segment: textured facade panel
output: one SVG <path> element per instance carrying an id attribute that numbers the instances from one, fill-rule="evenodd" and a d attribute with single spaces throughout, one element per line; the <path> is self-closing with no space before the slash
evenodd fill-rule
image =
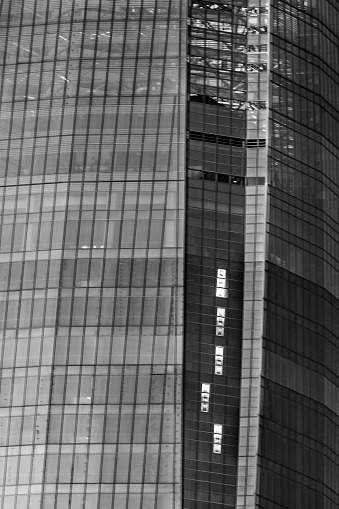
<path id="1" fill-rule="evenodd" d="M 1 509 L 54 507 L 175 509 L 180 507 L 181 357 L 182 288 L 185 110 L 184 46 L 186 27 L 185 1 L 61 1 L 5 0 L 0 7 L 0 62 L 1 68 L 0 151 L 1 235 L 0 245 L 1 401 Z"/>

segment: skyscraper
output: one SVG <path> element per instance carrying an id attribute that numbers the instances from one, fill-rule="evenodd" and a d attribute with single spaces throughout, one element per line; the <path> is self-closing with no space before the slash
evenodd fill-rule
<path id="1" fill-rule="evenodd" d="M 0 4 L 1 44 L 1 196 L 2 200 L 1 261 L 1 370 L 1 509 L 38 508 L 174 508 L 180 506 L 181 390 L 183 255 L 186 84 L 185 59 L 186 5 L 178 0 L 159 1 L 64 0 L 6 0 Z"/>
<path id="2" fill-rule="evenodd" d="M 0 509 L 256 509 L 333 509 L 339 507 L 338 304 L 338 158 L 339 7 L 335 0 L 76 0 L 2 0 L 0 7 L 0 186 L 1 208 L 0 265 L 0 489 Z"/>

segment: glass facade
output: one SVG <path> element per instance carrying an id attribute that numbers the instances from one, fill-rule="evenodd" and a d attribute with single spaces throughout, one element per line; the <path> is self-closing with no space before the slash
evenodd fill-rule
<path id="1" fill-rule="evenodd" d="M 339 277 L 339 188 L 338 165 L 339 5 L 333 0 L 25 0 L 1 0 L 0 13 L 0 509 L 266 509 L 336 509 L 339 505 L 338 393 Z"/>
<path id="2" fill-rule="evenodd" d="M 256 476 L 252 466 L 257 450 L 253 453 L 253 440 L 258 433 L 258 422 L 250 423 L 248 417 L 254 409 L 258 419 L 258 358 L 261 352 L 257 337 L 261 337 L 262 312 L 258 318 L 257 299 L 262 306 L 263 289 L 264 237 L 263 218 L 265 203 L 267 164 L 266 140 L 267 132 L 267 2 L 214 2 L 207 0 L 191 0 L 189 12 L 188 79 L 189 92 L 188 153 L 186 218 L 185 335 L 184 390 L 183 497 L 185 509 L 250 507 L 246 499 L 253 496 Z M 252 290 L 253 281 L 258 281 L 259 286 Z"/>
<path id="3" fill-rule="evenodd" d="M 2 82 L 0 104 L 0 187 L 1 211 L 0 270 L 1 373 L 0 446 L 1 509 L 79 508 L 94 509 L 177 509 L 180 505 L 181 390 L 184 188 L 186 84 L 185 65 L 186 4 L 181 0 L 123 0 L 3 0 L 0 6 L 0 61 Z"/>
<path id="4" fill-rule="evenodd" d="M 260 450 L 259 461 L 260 466 L 258 508 L 297 508 L 301 507 L 335 509 L 339 506 L 338 391 L 338 368 L 339 296 L 338 275 L 339 231 L 338 200 L 339 193 L 338 164 L 339 160 L 338 125 L 339 105 L 338 101 L 339 69 L 338 48 L 339 2 L 323 0 L 271 1 L 272 14 L 270 140 L 270 176 L 268 220 L 268 247 L 266 272 L 263 386 Z"/>

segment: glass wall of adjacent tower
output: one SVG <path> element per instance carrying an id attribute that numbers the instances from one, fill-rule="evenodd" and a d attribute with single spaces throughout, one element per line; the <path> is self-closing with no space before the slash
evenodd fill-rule
<path id="1" fill-rule="evenodd" d="M 339 146 L 338 131 L 339 41 L 338 37 L 339 5 L 336 1 L 294 0 L 272 2 L 272 54 L 270 130 L 270 202 L 268 227 L 269 245 L 266 278 L 266 323 L 264 337 L 264 365 L 260 468 L 258 507 L 296 509 L 301 507 L 335 509 L 339 504 L 339 485 L 338 406 L 339 380 L 338 376 L 339 288 L 338 280 L 339 228 L 338 198 L 339 194 Z"/>
<path id="2" fill-rule="evenodd" d="M 1 68 L 0 127 L 0 187 L 1 211 L 0 270 L 1 381 L 0 446 L 1 509 L 73 508 L 100 509 L 175 509 L 180 506 L 181 350 L 184 172 L 185 60 L 186 4 L 181 0 L 80 0 L 3 0 L 0 7 L 0 64 Z"/>

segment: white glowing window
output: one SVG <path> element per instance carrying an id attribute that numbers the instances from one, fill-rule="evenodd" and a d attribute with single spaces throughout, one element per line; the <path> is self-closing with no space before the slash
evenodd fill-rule
<path id="1" fill-rule="evenodd" d="M 222 436 L 220 435 L 214 435 L 214 443 L 217 444 L 221 444 L 222 440 Z"/>
<path id="2" fill-rule="evenodd" d="M 204 384 L 203 382 L 201 389 L 202 393 L 210 393 L 210 384 Z"/>
<path id="3" fill-rule="evenodd" d="M 223 357 L 219 355 L 215 356 L 215 364 L 219 366 L 222 366 L 223 364 Z"/>
<path id="4" fill-rule="evenodd" d="M 215 368 L 215 375 L 222 375 L 223 373 L 223 366 L 216 365 Z"/>
<path id="5" fill-rule="evenodd" d="M 216 297 L 226 298 L 227 296 L 227 290 L 223 288 L 216 288 Z"/>
<path id="6" fill-rule="evenodd" d="M 219 336 L 224 336 L 224 328 L 218 327 L 216 327 L 216 335 Z"/>
<path id="7" fill-rule="evenodd" d="M 221 326 L 223 327 L 225 323 L 225 318 L 221 317 L 217 317 L 216 322 L 217 326 Z"/>
<path id="8" fill-rule="evenodd" d="M 201 397 L 202 402 L 208 403 L 209 401 L 210 396 L 209 393 L 203 393 L 202 392 Z"/>
<path id="9" fill-rule="evenodd" d="M 201 411 L 206 413 L 207 412 L 209 411 L 209 404 L 207 403 L 201 403 Z"/>
<path id="10" fill-rule="evenodd" d="M 218 307 L 217 310 L 217 317 L 225 317 L 225 308 L 222 308 Z"/>
<path id="11" fill-rule="evenodd" d="M 213 452 L 219 454 L 221 454 L 221 445 L 219 444 L 213 444 Z"/>
<path id="12" fill-rule="evenodd" d="M 226 288 L 226 279 L 217 278 L 217 288 Z"/>
<path id="13" fill-rule="evenodd" d="M 218 269 L 217 276 L 219 278 L 226 279 L 226 269 Z"/>
<path id="14" fill-rule="evenodd" d="M 217 434 L 222 435 L 222 425 L 216 424 L 214 424 L 214 434 Z"/>
<path id="15" fill-rule="evenodd" d="M 215 353 L 216 357 L 218 355 L 223 356 L 223 354 L 224 348 L 219 346 L 216 346 L 215 349 Z"/>

